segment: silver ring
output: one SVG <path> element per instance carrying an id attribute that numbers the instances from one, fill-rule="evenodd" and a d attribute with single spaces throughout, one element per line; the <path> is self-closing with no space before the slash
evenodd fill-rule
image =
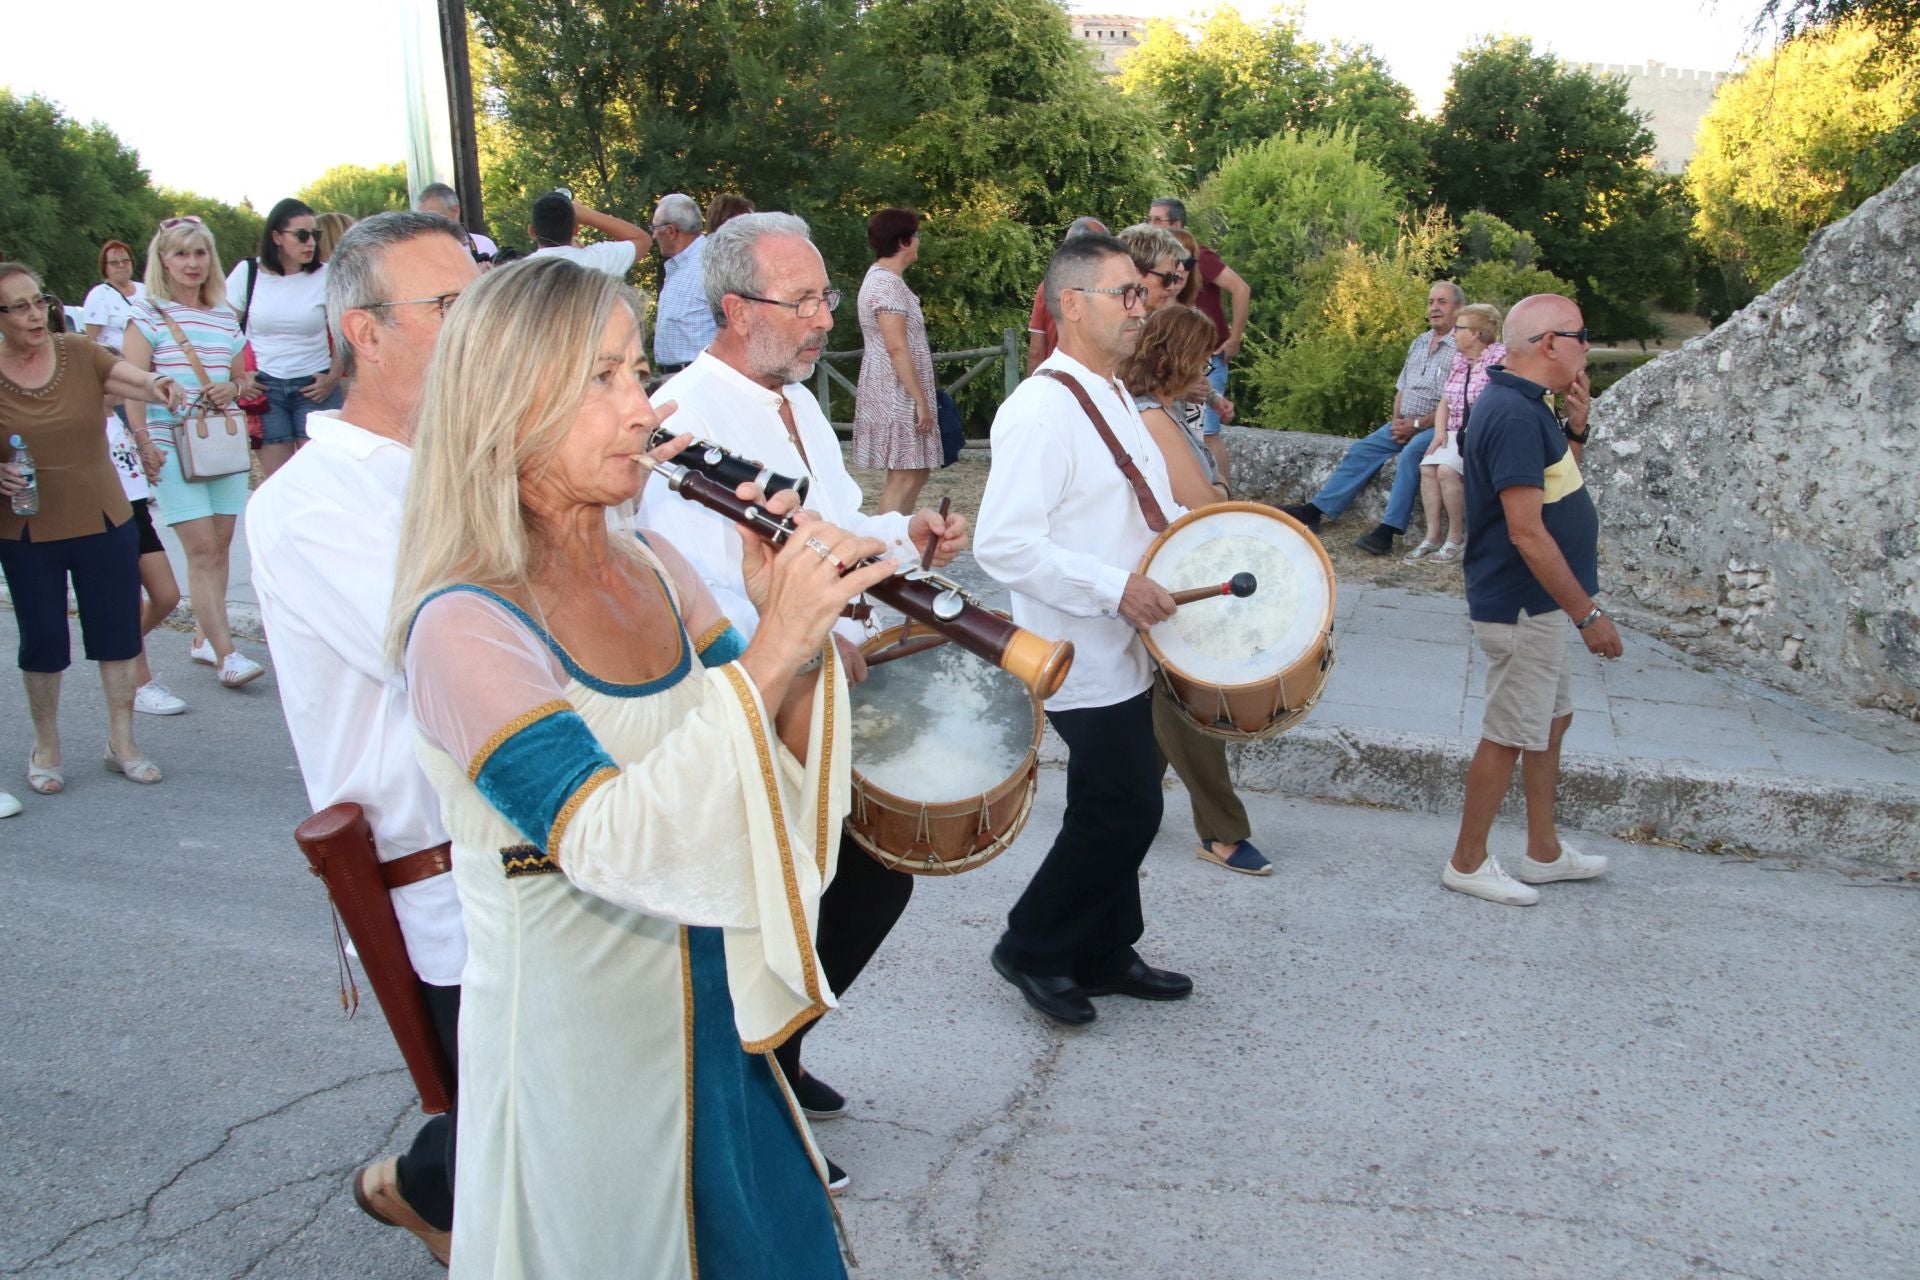
<path id="1" fill-rule="evenodd" d="M 809 537 L 804 544 L 807 549 L 813 551 L 824 560 L 830 558 L 831 550 L 823 541 L 816 537 Z"/>

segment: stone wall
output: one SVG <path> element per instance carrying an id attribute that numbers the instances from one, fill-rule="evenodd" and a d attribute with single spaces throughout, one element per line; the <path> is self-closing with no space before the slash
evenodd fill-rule
<path id="1" fill-rule="evenodd" d="M 1920 343 L 1920 171 L 1919 166 L 1810 243 L 1800 268 L 1721 327 L 1625 377 L 1596 403 L 1584 470 L 1602 512 L 1605 586 L 1614 598 L 1665 621 L 1669 634 L 1756 660 L 1761 674 L 1798 692 L 1920 716 Z"/>
<path id="2" fill-rule="evenodd" d="M 1281 504 L 1310 500 L 1355 441 L 1351 439 L 1312 433 L 1229 426 L 1225 429 L 1233 467 L 1235 498 Z M 1396 464 L 1390 461 L 1360 493 L 1341 521 L 1354 537 L 1371 529 L 1385 511 Z M 1417 498 L 1409 528 L 1423 530 L 1425 516 Z"/>

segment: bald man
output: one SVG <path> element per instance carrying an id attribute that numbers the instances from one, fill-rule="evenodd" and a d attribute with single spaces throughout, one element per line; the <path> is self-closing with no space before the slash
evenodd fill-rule
<path id="1" fill-rule="evenodd" d="M 1466 523 L 1472 531 L 1463 560 L 1470 618 L 1488 663 L 1482 737 L 1468 772 L 1464 809 L 1456 847 L 1441 879 L 1446 888 L 1502 905 L 1531 906 L 1540 898 L 1535 884 L 1599 877 L 1606 869 L 1606 857 L 1580 853 L 1559 839 L 1553 815 L 1561 745 L 1572 718 L 1568 629 L 1576 629 L 1590 652 L 1612 660 L 1623 652 L 1619 633 L 1597 602 L 1597 512 L 1578 468 L 1588 415 L 1587 330 L 1578 307 L 1564 296 L 1545 294 L 1525 298 L 1510 310 L 1504 327 L 1508 356 L 1492 370 L 1463 435 Z M 1516 762 L 1521 763 L 1527 816 L 1527 853 L 1510 876 L 1487 850 L 1487 837 L 1507 792 Z M 1562 396 L 1568 413 L 1564 421 L 1545 402 L 1549 392 Z"/>

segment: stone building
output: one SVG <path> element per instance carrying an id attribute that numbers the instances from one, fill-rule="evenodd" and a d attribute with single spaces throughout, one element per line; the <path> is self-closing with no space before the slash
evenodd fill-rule
<path id="1" fill-rule="evenodd" d="M 1145 29 L 1145 20 L 1127 15 L 1074 13 L 1069 15 L 1072 33 L 1095 57 L 1101 74 L 1110 75 L 1117 73 L 1119 57 L 1139 44 Z"/>
<path id="2" fill-rule="evenodd" d="M 1696 132 L 1720 85 L 1729 78 L 1728 73 L 1674 68 L 1650 59 L 1644 66 L 1592 63 L 1572 63 L 1572 69 L 1586 71 L 1592 75 L 1618 77 L 1627 81 L 1630 107 L 1647 115 L 1647 126 L 1656 138 L 1655 165 L 1660 172 L 1677 173 L 1684 169 L 1693 152 Z"/>

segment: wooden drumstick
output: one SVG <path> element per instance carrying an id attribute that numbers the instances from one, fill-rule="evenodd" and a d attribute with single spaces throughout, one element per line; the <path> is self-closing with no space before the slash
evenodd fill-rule
<path id="1" fill-rule="evenodd" d="M 1254 574 L 1243 572 L 1235 575 L 1226 582 L 1213 586 L 1182 590 L 1170 593 L 1177 607 L 1201 600 L 1225 596 L 1242 598 L 1253 595 L 1258 585 Z"/>

